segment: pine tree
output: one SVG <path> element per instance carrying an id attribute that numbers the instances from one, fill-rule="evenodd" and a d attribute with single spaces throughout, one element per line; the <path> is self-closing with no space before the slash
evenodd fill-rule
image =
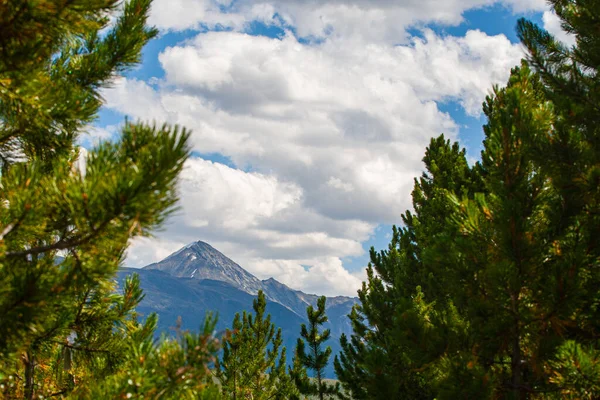
<path id="1" fill-rule="evenodd" d="M 560 318 L 563 339 L 567 339 L 556 351 L 556 359 L 545 364 L 549 373 L 555 374 L 561 361 L 560 379 L 553 379 L 553 390 L 560 390 L 557 397 L 586 398 L 597 397 L 600 393 L 593 377 L 600 375 L 600 365 L 597 361 L 600 348 L 600 295 L 598 289 L 600 282 L 598 263 L 600 259 L 600 120 L 600 78 L 598 69 L 600 64 L 600 35 L 598 28 L 600 21 L 600 2 L 592 0 L 570 1 L 555 0 L 550 1 L 564 29 L 576 37 L 575 47 L 568 48 L 545 31 L 529 21 L 520 20 L 517 28 L 519 37 L 528 51 L 527 62 L 540 78 L 545 98 L 552 102 L 555 117 L 549 134 L 536 138 L 532 157 L 549 180 L 555 196 L 552 214 L 547 215 L 554 230 L 548 239 L 554 246 L 551 263 L 556 278 L 552 295 L 557 300 L 551 316 Z M 567 379 L 565 371 L 570 371 Z"/>
<path id="2" fill-rule="evenodd" d="M 296 393 L 289 397 L 290 400 L 294 400 L 307 399 L 306 394 L 309 392 L 314 395 L 314 388 L 311 388 L 311 382 L 308 376 L 306 367 L 302 363 L 296 351 L 292 360 L 292 366 L 288 368 L 288 373 L 291 381 L 296 389 Z"/>
<path id="3" fill-rule="evenodd" d="M 496 88 L 483 105 L 487 119 L 482 160 L 471 169 L 457 158 L 446 164 L 444 154 L 430 145 L 426 165 L 433 178 L 417 182 L 413 195 L 415 214 L 407 213 L 403 218 L 405 226 L 395 232 L 388 252 L 372 252 L 367 281 L 359 294 L 361 304 L 350 314 L 355 334 L 341 340 L 343 351 L 335 364 L 339 379 L 356 398 L 418 398 L 410 389 L 427 388 L 426 397 L 447 398 L 594 398 L 598 396 L 598 313 L 600 278 L 598 271 L 600 212 L 599 126 L 597 57 L 599 9 L 596 1 L 553 1 L 557 13 L 563 20 L 565 29 L 577 36 L 577 45 L 570 49 L 555 41 L 553 37 L 525 20 L 519 22 L 519 34 L 529 51 L 528 62 L 513 70 L 507 88 Z M 426 386 L 405 383 L 421 375 L 429 382 Z"/>
<path id="4" fill-rule="evenodd" d="M 307 316 L 309 324 L 309 328 L 304 324 L 301 325 L 301 338 L 298 339 L 295 354 L 293 366 L 289 371 L 295 382 L 300 392 L 305 395 L 316 395 L 322 400 L 326 397 L 330 398 L 340 392 L 339 384 L 335 385 L 328 384 L 324 379 L 324 371 L 328 364 L 331 353 L 331 347 L 327 346 L 324 350 L 322 346 L 330 337 L 330 332 L 329 328 L 319 333 L 319 328 L 328 321 L 325 309 L 326 301 L 326 297 L 322 296 L 317 301 L 317 309 L 314 309 L 312 305 L 307 306 Z M 304 369 L 313 370 L 314 383 L 307 379 Z M 308 354 L 305 347 L 308 346 Z"/>
<path id="5" fill-rule="evenodd" d="M 291 398 L 296 391 L 294 386 L 286 372 L 286 349 L 282 345 L 283 341 L 280 328 L 276 329 L 268 313 L 265 317 L 266 305 L 266 298 L 263 292 L 259 290 L 258 297 L 253 302 L 254 315 L 243 311 L 242 318 L 238 313 L 234 319 L 232 329 L 227 331 L 223 343 L 223 355 L 216 363 L 216 376 L 219 380 L 224 394 L 227 398 L 238 399 L 252 398 L 256 400 L 261 399 L 284 399 Z"/>
<path id="6" fill-rule="evenodd" d="M 457 235 L 456 231 L 444 222 L 452 206 L 446 195 L 448 191 L 471 194 L 478 185 L 466 161 L 465 153 L 457 143 L 452 144 L 442 136 L 432 139 L 424 158 L 427 171 L 420 179 L 416 180 L 413 192 L 413 202 L 415 213 L 408 212 L 403 215 L 404 227 L 400 229 L 394 228 L 391 242 L 387 251 L 376 252 L 371 248 L 367 279 L 359 293 L 360 304 L 355 307 L 350 314 L 353 330 L 352 337 L 341 336 L 342 352 L 334 359 L 336 373 L 344 388 L 354 399 L 376 399 L 380 398 L 409 399 L 428 399 L 433 397 L 431 383 L 433 379 L 429 374 L 433 364 L 444 351 L 460 342 L 464 324 L 457 315 L 452 303 L 448 301 L 443 275 L 429 272 L 425 263 L 425 251 L 431 244 L 436 234 L 449 230 L 448 235 Z"/>
<path id="7" fill-rule="evenodd" d="M 455 252 L 448 253 L 439 242 L 438 262 L 453 267 L 448 286 L 454 289 L 450 294 L 471 327 L 468 338 L 476 351 L 450 362 L 444 386 L 448 398 L 464 393 L 465 388 L 455 385 L 458 375 L 472 383 L 485 377 L 490 394 L 507 398 L 566 398 L 593 398 L 599 395 L 594 379 L 600 372 L 597 366 L 600 329 L 598 314 L 600 276 L 598 272 L 600 220 L 600 167 L 598 89 L 598 62 L 600 6 L 596 1 L 551 1 L 565 29 L 576 36 L 576 46 L 568 48 L 543 30 L 525 20 L 519 21 L 518 34 L 529 52 L 527 64 L 514 70 L 506 89 L 496 89 L 483 105 L 488 122 L 484 128 L 486 136 L 482 161 L 476 168 L 486 188 L 485 192 L 470 200 L 459 200 L 452 219 L 463 235 L 455 243 Z"/>
<path id="8" fill-rule="evenodd" d="M 213 335 L 218 320 L 208 313 L 198 333 L 180 332 L 177 338 L 164 337 L 157 343 L 154 337 L 158 317 L 154 313 L 146 319 L 143 325 L 137 325 L 127 336 L 127 352 L 117 371 L 101 381 L 92 381 L 85 385 L 78 385 L 68 398 L 77 399 L 85 398 L 94 399 L 117 399 L 121 398 L 138 399 L 186 399 L 217 400 L 221 398 L 219 388 L 213 381 L 213 374 L 207 367 L 215 362 L 219 346 L 218 341 Z"/>
<path id="9" fill-rule="evenodd" d="M 24 356 L 30 358 L 24 360 L 22 365 L 18 363 L 12 369 L 7 371 L 13 378 L 20 376 L 32 384 L 15 385 L 13 380 L 5 383 L 5 390 L 0 393 L 9 398 L 29 397 L 34 388 L 37 395 L 46 396 L 67 394 L 75 387 L 75 383 L 88 383 L 104 378 L 117 370 L 120 365 L 127 343 L 128 337 L 132 331 L 138 328 L 134 308 L 143 297 L 137 275 L 127 278 L 121 295 L 114 293 L 112 285 L 105 288 L 98 288 L 93 294 L 89 292 L 77 301 L 78 308 L 76 316 L 68 327 L 72 333 L 66 337 L 54 337 L 40 341 Z"/>
<path id="10" fill-rule="evenodd" d="M 242 335 L 248 331 L 243 331 L 243 324 L 239 313 L 237 313 L 234 318 L 231 330 L 227 330 L 223 339 L 223 353 L 221 359 L 216 362 L 216 375 L 218 378 L 224 394 L 228 395 L 233 399 L 244 398 L 241 389 L 245 378 L 243 374 L 245 367 L 243 363 L 249 359 L 248 353 L 249 349 L 245 344 L 247 339 Z"/>
<path id="11" fill-rule="evenodd" d="M 566 169 L 559 173 L 552 164 L 560 157 L 551 153 L 555 136 L 570 135 L 563 125 L 560 110 L 547 98 L 547 88 L 536 74 L 524 66 L 514 69 L 507 88 L 495 90 L 483 106 L 488 122 L 484 128 L 486 134 L 482 161 L 476 166 L 488 193 L 476 195 L 474 199 L 456 199 L 456 209 L 450 222 L 460 229 L 461 235 L 455 241 L 455 251 L 449 253 L 441 240 L 437 250 L 437 263 L 448 267 L 449 294 L 470 326 L 468 339 L 474 348 L 461 359 L 457 357 L 448 363 L 447 374 L 442 384 L 447 398 L 464 393 L 465 387 L 456 386 L 457 375 L 473 383 L 485 377 L 490 395 L 508 398 L 530 398 L 541 392 L 546 397 L 594 393 L 593 385 L 584 385 L 586 375 L 595 376 L 589 367 L 597 357 L 598 336 L 597 313 L 597 289 L 600 279 L 597 269 L 597 239 L 591 236 L 597 228 L 588 212 L 596 207 L 597 201 L 592 192 L 583 198 L 567 199 L 575 193 L 561 187 L 573 171 Z M 566 354 L 576 354 L 581 366 L 580 378 L 558 379 L 568 371 L 574 374 L 571 361 L 561 369 L 556 359 L 567 360 Z M 575 159 L 580 168 L 586 166 L 586 158 L 581 152 Z M 569 148 L 568 141 L 563 143 L 561 151 L 577 155 L 578 150 Z M 574 192 L 587 189 L 585 183 Z M 571 124 L 569 129 L 580 130 Z"/>
<path id="12" fill-rule="evenodd" d="M 133 310 L 142 295 L 135 280 L 128 283 L 122 296 L 116 295 L 112 278 L 123 259 L 130 238 L 151 234 L 175 208 L 177 177 L 189 153 L 188 133 L 177 128 L 125 122 L 119 139 L 100 144 L 81 160 L 77 145 L 78 137 L 95 118 L 102 103 L 99 90 L 110 85 L 114 77 L 139 62 L 142 48 L 158 31 L 145 26 L 151 0 L 129 0 L 111 27 L 107 16 L 119 7 L 118 0 L 8 0 L 0 8 L 0 188 L 0 304 L 0 383 L 27 399 L 40 395 L 67 394 L 78 384 L 102 380 L 117 370 L 127 356 L 126 336 L 141 328 L 133 322 Z"/>
<path id="13" fill-rule="evenodd" d="M 548 356 L 547 349 L 557 338 L 553 333 L 553 322 L 545 318 L 556 304 L 552 294 L 553 281 L 558 277 L 548 261 L 554 251 L 547 235 L 552 231 L 547 214 L 554 196 L 546 178 L 530 156 L 534 139 L 545 134 L 550 129 L 553 119 L 552 108 L 543 98 L 537 79 L 525 65 L 513 70 L 508 86 L 502 89 L 496 88 L 484 105 L 484 112 L 488 119 L 484 129 L 486 135 L 482 160 L 475 168 L 482 178 L 485 189 L 470 199 L 461 199 L 453 194 L 456 206 L 448 223 L 460 230 L 460 235 L 454 238 L 453 251 L 448 252 L 445 245 L 447 241 L 442 235 L 431 254 L 436 263 L 445 267 L 450 295 L 462 316 L 469 321 L 468 339 L 472 350 L 462 349 L 461 356 L 450 357 L 442 383 L 444 397 L 448 398 L 464 393 L 465 388 L 482 380 L 487 382 L 485 389 L 488 394 L 508 398 L 520 398 L 544 389 L 540 362 Z M 473 383 L 460 387 L 455 383 L 458 375 Z"/>

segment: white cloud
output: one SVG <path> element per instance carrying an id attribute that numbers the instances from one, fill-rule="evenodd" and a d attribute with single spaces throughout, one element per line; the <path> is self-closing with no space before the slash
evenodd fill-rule
<path id="1" fill-rule="evenodd" d="M 569 46 L 572 46 L 576 44 L 576 40 L 575 36 L 571 34 L 564 31 L 561 25 L 561 20 L 553 10 L 548 10 L 543 13 L 542 19 L 544 27 L 547 31 L 553 35 L 559 40 Z"/>
<path id="2" fill-rule="evenodd" d="M 360 221 L 337 221 L 314 213 L 302 207 L 302 190 L 294 184 L 282 182 L 273 176 L 237 170 L 218 163 L 193 158 L 188 161 L 182 174 L 179 188 L 182 197 L 181 210 L 167 225 L 165 230 L 155 239 L 142 238 L 134 241 L 128 252 L 127 266 L 140 267 L 164 258 L 184 245 L 194 240 L 204 239 L 260 278 L 272 277 L 295 288 L 327 294 L 354 294 L 360 283 L 359 279 L 344 269 L 339 258 L 330 255 L 349 256 L 360 255 L 363 251 L 360 242 L 368 237 L 374 226 Z M 310 266 L 309 273 L 301 265 Z"/>
<path id="3" fill-rule="evenodd" d="M 220 7 L 229 5 L 222 2 L 213 0 L 159 0 L 153 2 L 148 23 L 162 30 L 169 30 L 180 31 L 188 29 L 200 29 L 202 25 L 211 28 L 218 26 L 235 27 L 239 28 L 243 27 L 245 20 L 245 16 L 234 13 L 224 13 L 220 11 Z"/>
<path id="4" fill-rule="evenodd" d="M 439 101 L 448 98 L 458 100 L 468 114 L 476 116 L 481 112 L 481 102 L 490 89 L 492 83 L 504 82 L 510 70 L 524 55 L 518 45 L 512 45 L 504 35 L 489 36 L 478 30 L 468 31 L 464 37 L 455 37 L 449 36 L 441 38 L 429 30 L 424 31 L 425 40 L 415 39 L 413 47 L 404 46 L 397 48 L 400 54 L 393 65 L 397 74 L 408 75 L 420 98 Z"/>
<path id="5" fill-rule="evenodd" d="M 467 10 L 501 4 L 519 13 L 531 11 L 541 11 L 548 9 L 545 0 L 409 0 L 402 1 L 384 0 L 323 0 L 319 1 L 287 0 L 272 1 L 264 0 L 240 0 L 235 2 L 210 0 L 155 0 L 149 22 L 165 30 L 199 29 L 202 25 L 206 27 L 224 26 L 236 30 L 243 30 L 250 21 L 260 21 L 269 25 L 286 26 L 293 26 L 300 37 L 333 37 L 371 42 L 403 43 L 409 40 L 406 28 L 432 23 L 447 25 L 457 25 L 463 21 L 463 13 Z"/>
<path id="6" fill-rule="evenodd" d="M 166 237 L 161 237 L 161 239 L 141 237 L 135 239 L 130 245 L 127 251 L 127 258 L 125 262 L 125 267 L 133 267 L 140 268 L 163 259 L 183 247 L 188 243 L 174 241 L 170 240 Z"/>
<path id="7" fill-rule="evenodd" d="M 358 220 L 335 220 L 315 213 L 304 206 L 302 189 L 295 184 L 282 181 L 273 176 L 254 172 L 246 172 L 198 158 L 191 158 L 187 163 L 181 175 L 179 186 L 181 211 L 166 224 L 166 233 L 159 236 L 170 238 L 165 247 L 169 251 L 195 240 L 203 239 L 220 244 L 219 248 L 229 255 L 237 255 L 244 258 L 253 258 L 267 254 L 273 257 L 287 257 L 291 259 L 305 256 L 310 252 L 315 258 L 336 254 L 343 256 L 356 256 L 362 253 L 360 242 L 368 237 L 374 226 Z M 141 267 L 145 261 L 129 265 Z M 243 243 L 245 247 L 234 249 L 238 243 Z"/>
<path id="8" fill-rule="evenodd" d="M 523 53 L 503 36 L 491 36 L 472 30 L 463 37 L 440 37 L 426 30 L 423 38 L 401 46 L 374 43 L 358 45 L 356 41 L 333 37 L 317 45 L 303 45 L 290 33 L 280 40 L 231 32 L 208 32 L 162 52 L 159 58 L 166 78 L 153 87 L 137 80 L 119 79 L 113 88 L 103 92 L 109 107 L 137 119 L 165 121 L 191 127 L 194 150 L 204 153 L 220 153 L 231 158 L 235 166 L 252 168 L 249 172 L 196 158 L 187 163 L 181 182 L 182 213 L 172 219 L 159 239 L 134 243 L 127 258 L 130 266 L 143 266 L 193 240 L 206 240 L 259 277 L 271 276 L 295 288 L 324 293 L 355 293 L 361 279 L 345 270 L 340 259 L 363 254 L 361 243 L 373 233 L 376 224 L 397 222 L 401 213 L 409 207 L 413 178 L 422 170 L 421 157 L 430 138 L 444 132 L 450 137 L 456 137 L 458 127 L 450 117 L 438 109 L 436 101 L 458 101 L 468 113 L 475 115 L 493 83 L 504 83 L 512 65 L 517 64 Z"/>
<path id="9" fill-rule="evenodd" d="M 112 125 L 101 127 L 90 125 L 83 131 L 81 136 L 78 139 L 79 144 L 88 148 L 93 147 L 104 141 L 109 140 L 115 136 L 117 132 L 118 126 L 116 125 Z"/>
<path id="10" fill-rule="evenodd" d="M 353 185 L 350 184 L 342 181 L 341 179 L 334 177 L 330 177 L 328 181 L 327 180 L 327 185 L 337 189 L 344 192 L 352 192 L 354 189 Z"/>
<path id="11" fill-rule="evenodd" d="M 228 231 L 247 231 L 256 227 L 261 219 L 269 219 L 300 202 L 302 198 L 302 190 L 294 184 L 279 181 L 276 177 L 255 173 L 248 173 L 225 166 L 225 165 L 196 158 L 189 160 L 182 175 L 180 187 L 183 197 L 181 203 L 185 210 L 184 217 L 193 227 L 206 227 L 220 225 Z M 199 226 L 195 221 L 203 221 Z"/>
<path id="12" fill-rule="evenodd" d="M 285 1 L 263 2 L 272 5 L 275 11 L 282 16 L 286 24 L 294 26 L 301 37 L 332 37 L 357 40 L 367 42 L 405 43 L 411 38 L 405 30 L 410 27 L 421 26 L 431 23 L 446 25 L 457 25 L 463 21 L 463 13 L 468 10 L 499 4 L 505 5 L 515 12 L 525 12 L 533 10 L 542 10 L 546 8 L 545 0 L 507 0 L 503 1 L 485 0 L 410 0 L 406 1 L 380 0 L 327 0 L 311 2 L 311 6 L 307 6 L 306 2 L 301 0 L 289 0 Z M 241 4 L 256 4 L 261 2 L 246 0 Z"/>
<path id="13" fill-rule="evenodd" d="M 362 282 L 367 277 L 360 274 L 351 274 L 344 268 L 340 259 L 336 257 L 326 257 L 315 260 L 298 260 L 250 259 L 244 264 L 260 278 L 274 277 L 279 281 L 289 286 L 308 293 L 332 296 L 341 295 L 356 296 Z"/>

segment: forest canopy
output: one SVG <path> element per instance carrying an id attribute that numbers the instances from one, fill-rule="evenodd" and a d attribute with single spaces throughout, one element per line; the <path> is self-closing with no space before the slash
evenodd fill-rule
<path id="1" fill-rule="evenodd" d="M 348 317 L 353 333 L 340 339 L 342 352 L 332 355 L 324 298 L 307 307 L 307 324 L 299 325 L 296 349 L 285 349 L 281 332 L 266 312 L 265 293 L 258 292 L 252 311 L 238 314 L 224 335 L 215 331 L 216 316 L 208 314 L 196 333 L 182 331 L 156 339 L 157 314 L 140 317 L 135 310 L 145 295 L 135 274 L 118 288 L 114 278 L 132 238 L 151 235 L 177 209 L 179 176 L 191 151 L 188 130 L 175 126 L 125 121 L 116 140 L 102 142 L 83 156 L 78 144 L 78 137 L 97 117 L 102 105 L 101 90 L 141 61 L 142 48 L 159 33 L 147 24 L 151 0 L 29 0 L 6 0 L 0 6 L 0 324 L 0 393 L 3 398 L 304 399 L 453 399 L 457 398 L 504 399 L 592 399 L 600 397 L 600 134 L 600 2 L 593 0 L 554 0 L 550 3 L 564 30 L 575 37 L 575 45 L 569 47 L 532 22 L 522 18 L 515 29 L 527 54 L 505 85 L 492 87 L 482 107 L 486 119 L 480 161 L 468 163 L 465 150 L 442 135 L 432 139 L 424 152 L 425 172 L 413 182 L 412 209 L 403 213 L 386 250 L 371 249 L 366 279 L 358 293 L 359 301 Z M 332 361 L 338 382 L 325 381 L 322 372 Z"/>

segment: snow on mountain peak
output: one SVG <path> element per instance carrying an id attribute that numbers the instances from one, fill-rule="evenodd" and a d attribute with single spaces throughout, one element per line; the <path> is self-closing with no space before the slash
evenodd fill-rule
<path id="1" fill-rule="evenodd" d="M 206 242 L 198 241 L 189 244 L 161 261 L 144 267 L 149 270 L 160 270 L 176 277 L 198 280 L 211 280 L 225 282 L 237 289 L 255 296 L 262 289 L 268 300 L 278 303 L 300 315 L 304 315 L 307 304 L 315 305 L 319 296 L 294 290 L 272 278 L 261 281 Z M 332 298 L 332 305 L 350 301 L 354 303 L 355 299 L 342 297 L 338 298 Z"/>
<path id="2" fill-rule="evenodd" d="M 159 262 L 143 267 L 146 269 L 157 269 L 177 277 L 186 277 L 200 280 L 209 279 L 226 282 L 251 294 L 256 294 L 261 288 L 261 282 L 233 261 L 205 242 L 200 241 L 191 243 Z"/>

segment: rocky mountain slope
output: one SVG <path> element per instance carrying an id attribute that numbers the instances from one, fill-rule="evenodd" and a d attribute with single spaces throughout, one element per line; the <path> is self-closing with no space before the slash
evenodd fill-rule
<path id="1" fill-rule="evenodd" d="M 315 305 L 319 296 L 294 290 L 272 278 L 265 280 L 260 280 L 245 270 L 239 265 L 205 242 L 199 241 L 188 245 L 159 262 L 145 266 L 143 270 L 158 270 L 166 273 L 174 277 L 194 279 L 202 281 L 206 279 L 228 283 L 235 288 L 241 291 L 255 296 L 262 289 L 268 300 L 278 303 L 304 318 L 306 311 L 306 307 L 310 304 Z M 357 299 L 344 296 L 329 297 L 327 303 L 329 308 L 349 308 Z"/>
<path id="2" fill-rule="evenodd" d="M 219 317 L 218 330 L 223 331 L 230 326 L 236 312 L 251 311 L 253 299 L 259 290 L 263 290 L 267 298 L 267 310 L 272 316 L 273 322 L 282 329 L 285 344 L 288 349 L 288 361 L 291 361 L 291 355 L 300 331 L 300 325 L 306 322 L 306 307 L 310 304 L 314 306 L 319 296 L 294 290 L 272 278 L 261 281 L 207 243 L 199 241 L 190 244 L 157 263 L 152 264 L 140 269 L 122 268 L 117 275 L 120 283 L 130 273 L 139 273 L 145 297 L 137 310 L 144 315 L 155 312 L 159 314 L 159 332 L 168 334 L 173 333 L 179 317 L 181 321 L 181 328 L 194 330 L 198 328 L 206 313 L 210 311 L 218 313 Z M 325 327 L 331 329 L 332 335 L 329 343 L 335 355 L 339 350 L 339 338 L 342 333 L 351 334 L 351 327 L 347 315 L 358 299 L 342 296 L 327 298 L 327 312 L 330 320 Z M 332 365 L 327 376 L 333 377 Z"/>
<path id="3" fill-rule="evenodd" d="M 249 273 L 237 264 L 205 242 L 199 241 L 190 244 L 181 249 L 159 262 L 144 267 L 145 270 L 159 270 L 165 272 L 174 277 L 189 278 L 200 280 L 208 279 L 230 283 L 233 286 L 250 294 L 257 294 L 258 290 L 262 288 L 261 281 Z"/>

